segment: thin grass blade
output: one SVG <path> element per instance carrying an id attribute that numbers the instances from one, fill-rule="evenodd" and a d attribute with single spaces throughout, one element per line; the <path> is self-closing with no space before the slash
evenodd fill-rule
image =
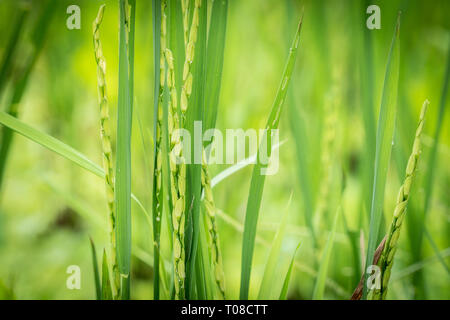
<path id="1" fill-rule="evenodd" d="M 116 212 L 116 222 L 117 256 L 120 275 L 120 292 L 122 299 L 129 299 L 130 293 L 130 279 L 131 245 L 131 203 L 130 199 L 131 195 L 131 139 L 132 109 L 130 97 L 130 89 L 128 47 L 127 35 L 129 19 L 128 12 L 129 14 L 128 2 L 125 0 L 120 0 L 119 5 L 120 18 L 119 23 L 119 66 L 118 109 L 116 160 L 115 202 Z"/>
<path id="2" fill-rule="evenodd" d="M 291 261 L 287 272 L 283 283 L 283 286 L 280 293 L 279 300 L 286 300 L 289 286 L 289 284 L 293 268 L 296 254 L 297 254 L 297 252 L 301 246 L 301 242 L 300 241 L 296 248 L 291 259 Z"/>
<path id="3" fill-rule="evenodd" d="M 205 97 L 205 102 L 204 131 L 214 128 L 216 122 L 222 75 L 225 45 L 226 31 L 228 4 L 228 0 L 213 1 L 211 16 L 211 21 L 208 34 L 206 70 Z"/>
<path id="4" fill-rule="evenodd" d="M 29 10 L 28 6 L 23 4 L 19 4 L 19 11 L 7 45 L 3 58 L 0 69 L 0 96 L 5 86 L 7 78 L 9 77 L 9 75 L 17 47 L 22 31 L 28 17 Z"/>
<path id="5" fill-rule="evenodd" d="M 103 250 L 102 269 L 102 287 L 101 294 L 102 292 L 101 299 L 104 300 L 112 300 L 113 298 L 111 283 L 109 272 L 108 261 L 107 257 L 106 250 Z"/>
<path id="6" fill-rule="evenodd" d="M 277 277 L 276 270 L 277 262 L 279 261 L 282 242 L 285 235 L 288 213 L 288 209 L 292 200 L 292 193 L 278 229 L 275 235 L 265 268 L 260 288 L 258 295 L 258 300 L 263 299 L 271 299 L 273 292 L 273 284 Z"/>
<path id="7" fill-rule="evenodd" d="M 89 237 L 91 248 L 92 254 L 93 268 L 94 276 L 94 280 L 96 292 L 96 296 L 97 300 L 101 300 L 102 294 L 102 292 L 100 282 L 98 265 L 96 251 L 94 243 L 91 237 Z"/>
<path id="8" fill-rule="evenodd" d="M 201 148 L 202 144 L 201 138 L 194 134 L 194 123 L 197 121 L 203 121 L 204 106 L 205 72 L 207 24 L 207 1 L 202 0 L 199 10 L 198 21 L 197 40 L 195 46 L 194 60 L 192 64 L 192 72 L 193 76 L 192 93 L 189 99 L 189 107 L 186 113 L 186 128 L 191 134 L 191 146 L 195 147 L 191 155 L 191 164 L 187 165 L 186 198 L 185 208 L 187 208 L 186 215 L 185 247 L 186 253 L 186 298 L 189 298 L 194 292 L 195 284 L 191 281 L 194 277 L 194 273 L 203 273 L 195 267 L 199 235 L 200 221 L 201 187 L 201 166 L 202 152 Z"/>
<path id="9" fill-rule="evenodd" d="M 104 178 L 104 170 L 98 165 L 90 160 L 84 155 L 70 146 L 51 136 L 36 129 L 3 111 L 0 111 L 0 124 L 43 146 L 69 160 L 101 178 Z"/>
<path id="10" fill-rule="evenodd" d="M 243 239 L 241 270 L 240 299 L 244 300 L 248 299 L 250 283 L 251 269 L 255 240 L 257 223 L 264 185 L 265 177 L 261 172 L 267 165 L 262 164 L 258 156 L 257 162 L 253 170 L 246 212 Z M 261 145 L 258 149 L 258 155 L 263 147 L 267 150 L 270 157 L 271 145 L 271 132 L 278 127 L 279 122 L 282 109 L 286 95 L 288 86 L 295 63 L 300 36 L 300 32 L 302 23 L 302 18 L 301 18 L 292 44 L 283 74 L 281 83 L 276 95 L 275 99 L 266 127 L 267 131 L 262 139 L 267 145 Z"/>
<path id="11" fill-rule="evenodd" d="M 328 237 L 328 239 L 324 251 L 321 261 L 316 281 L 312 297 L 312 299 L 317 300 L 322 300 L 324 295 L 326 278 L 327 278 L 327 273 L 332 251 L 339 218 L 341 209 L 339 207 L 336 213 L 332 230 Z"/>

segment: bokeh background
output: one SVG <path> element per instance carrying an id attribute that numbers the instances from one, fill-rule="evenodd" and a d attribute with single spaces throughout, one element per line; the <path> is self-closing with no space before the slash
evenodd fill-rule
<path id="1" fill-rule="evenodd" d="M 423 226 L 427 226 L 445 263 L 450 264 L 450 169 L 450 132 L 448 112 L 444 117 L 438 149 L 432 199 L 427 217 L 423 219 L 424 195 L 424 179 L 437 121 L 449 46 L 450 1 L 358 1 L 230 0 L 229 7 L 222 83 L 217 128 L 262 128 L 269 114 L 302 5 L 305 9 L 299 52 L 288 99 L 280 126 L 280 140 L 287 141 L 280 147 L 280 168 L 277 174 L 267 178 L 259 221 L 250 295 L 256 296 L 271 243 L 284 211 L 288 210 L 289 224 L 279 264 L 280 274 L 284 274 L 297 243 L 301 241 L 288 297 L 292 299 L 311 299 L 317 267 L 314 262 L 321 254 L 321 250 L 314 250 L 305 223 L 305 185 L 315 207 L 322 206 L 322 212 L 314 218 L 319 242 L 323 249 L 339 202 L 345 218 L 340 220 L 327 277 L 333 282 L 326 289 L 326 299 L 348 299 L 359 280 L 361 269 L 359 256 L 367 244 L 368 214 L 365 209 L 365 182 L 369 180 L 364 158 L 367 151 L 376 147 L 368 142 L 363 110 L 367 103 L 361 93 L 362 77 L 369 76 L 372 82 L 370 103 L 377 120 L 387 56 L 398 11 L 402 11 L 400 35 L 401 53 L 397 122 L 384 206 L 385 226 L 390 222 L 398 189 L 402 181 L 422 103 L 427 97 L 430 101 L 423 141 L 423 151 L 394 266 L 388 299 L 450 299 L 449 275 L 425 238 L 419 245 L 417 239 Z M 107 245 L 107 210 L 103 181 L 68 161 L 21 136 L 15 136 L 8 160 L 0 196 L 0 298 L 39 299 L 93 299 L 95 295 L 91 255 L 88 236 L 92 237 L 99 249 Z M 19 119 L 65 142 L 101 165 L 96 75 L 92 38 L 92 23 L 101 4 L 106 3 L 106 11 L 100 33 L 107 65 L 107 83 L 112 122 L 116 124 L 118 59 L 118 1 L 78 1 L 60 0 L 54 2 L 42 51 L 32 71 L 19 106 Z M 135 79 L 135 102 L 132 143 L 132 189 L 150 212 L 151 205 L 153 87 L 151 1 L 137 0 Z M 238 298 L 242 239 L 241 227 L 244 218 L 252 167 L 247 167 L 223 181 L 214 190 L 216 204 L 223 214 L 218 219 L 228 297 Z M 132 214 L 133 226 L 132 299 L 152 299 L 152 230 L 141 210 L 133 203 Z M 0 109 L 5 110 L 10 102 L 15 83 L 32 51 L 32 37 L 43 32 L 36 26 L 46 1 L 31 1 L 6 86 L 0 93 Z M 3 0 L 0 5 L 0 61 L 4 55 L 23 1 Z M 368 4 L 378 4 L 381 10 L 381 29 L 368 31 L 365 24 Z M 68 265 L 80 265 L 82 276 L 81 290 L 68 290 L 66 286 Z M 75 3 L 81 7 L 81 30 L 68 30 L 66 7 Z M 211 169 L 213 176 L 228 166 L 215 164 Z M 279 293 L 283 276 L 273 289 Z M 324 160 L 332 167 L 329 174 L 324 168 Z M 327 137 L 331 137 L 331 149 L 325 146 Z M 370 46 L 360 40 L 369 38 Z"/>

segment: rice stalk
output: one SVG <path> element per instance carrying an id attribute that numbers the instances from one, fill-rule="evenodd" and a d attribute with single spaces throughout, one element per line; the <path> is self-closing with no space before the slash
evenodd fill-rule
<path id="1" fill-rule="evenodd" d="M 109 106 L 108 106 L 106 82 L 106 62 L 103 54 L 99 30 L 103 17 L 105 5 L 101 5 L 99 9 L 97 16 L 93 23 L 93 38 L 95 58 L 97 65 L 97 78 L 98 96 L 100 111 L 100 135 L 102 144 L 103 160 L 103 167 L 105 174 L 105 186 L 107 199 L 109 218 L 110 254 L 114 279 L 113 286 L 113 291 L 116 292 L 115 289 L 118 285 L 118 266 L 115 253 L 116 249 L 115 226 L 114 182 L 114 177 L 112 153 L 110 133 Z"/>
<path id="2" fill-rule="evenodd" d="M 397 244 L 401 229 L 402 223 L 404 219 L 414 176 L 420 154 L 421 140 L 421 136 L 423 129 L 425 117 L 429 101 L 425 100 L 422 107 L 413 145 L 412 152 L 409 158 L 406 170 L 404 182 L 399 191 L 392 221 L 390 226 L 385 245 L 378 263 L 381 269 L 381 289 L 375 289 L 373 293 L 373 299 L 383 299 L 386 297 L 390 276 L 395 254 L 397 249 Z"/>
<path id="3" fill-rule="evenodd" d="M 170 98 L 168 104 L 168 126 L 170 151 L 169 155 L 170 177 L 170 182 L 172 198 L 174 204 L 172 214 L 173 236 L 173 245 L 175 297 L 177 299 L 184 299 L 185 293 L 185 261 L 184 238 L 185 214 L 186 169 L 186 165 L 183 158 L 181 137 L 175 129 L 179 129 L 179 121 L 177 103 L 177 97 L 175 83 L 175 75 L 173 57 L 170 49 L 165 49 L 165 56 L 168 68 L 167 73 L 167 83 L 170 93 Z"/>
<path id="4" fill-rule="evenodd" d="M 317 277 L 313 292 L 312 299 L 317 300 L 322 300 L 324 296 L 325 284 L 327 277 L 328 268 L 334 244 L 335 236 L 337 228 L 339 217 L 341 213 L 341 209 L 339 206 L 335 214 L 332 231 L 328 236 L 327 242 L 322 255 Z"/>
<path id="5" fill-rule="evenodd" d="M 206 219 L 211 242 L 210 243 L 214 268 L 214 277 L 222 296 L 225 297 L 224 277 L 217 226 L 215 219 L 215 208 L 211 185 L 206 162 L 206 153 L 202 149 L 202 159 L 201 186 L 204 191 L 205 197 L 205 206 L 207 214 Z M 183 23 L 185 35 L 189 32 L 188 42 L 185 45 L 186 56 L 183 68 L 183 85 L 181 89 L 180 105 L 181 107 L 182 127 L 184 124 L 186 111 L 188 107 L 188 103 L 192 90 L 193 76 L 191 70 L 191 66 L 194 58 L 195 48 L 195 44 L 197 37 L 197 32 L 199 24 L 199 11 L 201 4 L 201 0 L 196 0 L 194 4 L 193 16 L 191 26 L 189 30 L 187 28 L 187 23 L 189 16 L 188 8 L 189 6 L 188 0 L 182 7 L 183 13 Z"/>
<path id="6" fill-rule="evenodd" d="M 194 58 L 195 44 L 197 37 L 198 21 L 199 9 L 201 5 L 201 0 L 196 0 L 194 6 L 193 17 L 186 49 L 186 55 L 183 70 L 183 84 L 181 89 L 180 106 L 180 119 L 178 116 L 178 108 L 175 71 L 172 51 L 168 48 L 165 49 L 165 59 L 168 67 L 167 74 L 167 84 L 170 94 L 170 98 L 168 104 L 168 124 L 170 151 L 169 152 L 169 160 L 171 175 L 171 193 L 174 204 L 172 214 L 172 222 L 174 231 L 173 236 L 174 269 L 175 277 L 175 297 L 178 299 L 184 299 L 185 295 L 185 256 L 184 239 L 185 215 L 186 177 L 186 165 L 183 156 L 183 143 L 181 139 L 180 132 L 175 130 L 185 127 L 184 125 L 189 98 L 192 92 L 192 81 L 193 77 L 190 68 Z M 162 29 L 162 33 L 165 38 L 166 29 Z M 164 12 L 162 20 L 166 19 Z"/>

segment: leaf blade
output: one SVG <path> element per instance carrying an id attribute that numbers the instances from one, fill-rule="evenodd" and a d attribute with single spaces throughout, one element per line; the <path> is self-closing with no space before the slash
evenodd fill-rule
<path id="1" fill-rule="evenodd" d="M 245 220 L 241 261 L 241 272 L 240 295 L 240 299 L 244 300 L 248 299 L 248 295 L 250 283 L 251 269 L 256 231 L 257 223 L 264 185 L 265 175 L 260 175 L 260 170 L 264 168 L 260 161 L 258 156 L 258 162 L 253 169 L 252 177 L 247 205 Z M 275 99 L 266 127 L 270 131 L 278 127 L 282 107 L 286 96 L 288 84 L 291 77 L 296 58 L 302 22 L 301 17 L 289 54 L 283 74 L 281 83 L 276 95 Z M 271 150 L 270 141 L 267 147 Z M 261 144 L 258 150 L 258 155 L 261 150 Z M 266 140 L 265 136 L 262 141 Z"/>
<path id="2" fill-rule="evenodd" d="M 400 50 L 398 41 L 400 24 L 400 13 L 399 13 L 387 61 L 382 97 L 379 115 L 376 144 L 375 161 L 370 221 L 370 226 L 365 267 L 370 266 L 379 238 L 379 234 L 382 218 L 382 213 L 385 187 L 389 162 L 391 153 L 395 122 L 399 69 Z M 365 271 L 363 296 L 366 297 L 367 293 L 367 286 L 366 284 L 368 275 Z"/>

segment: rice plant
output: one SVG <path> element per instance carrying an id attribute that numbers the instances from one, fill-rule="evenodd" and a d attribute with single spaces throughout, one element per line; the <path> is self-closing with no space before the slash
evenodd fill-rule
<path id="1" fill-rule="evenodd" d="M 381 267 L 382 274 L 381 277 L 381 288 L 373 293 L 374 298 L 386 298 L 387 290 L 393 263 L 394 256 L 397 249 L 397 244 L 403 220 L 404 220 L 406 210 L 414 176 L 419 158 L 420 152 L 421 135 L 423 130 L 425 117 L 429 102 L 426 100 L 423 104 L 417 129 L 415 135 L 412 152 L 409 158 L 406 170 L 406 174 L 404 182 L 400 189 L 397 197 L 397 201 L 393 216 L 385 242 L 384 247 L 378 262 Z"/>

